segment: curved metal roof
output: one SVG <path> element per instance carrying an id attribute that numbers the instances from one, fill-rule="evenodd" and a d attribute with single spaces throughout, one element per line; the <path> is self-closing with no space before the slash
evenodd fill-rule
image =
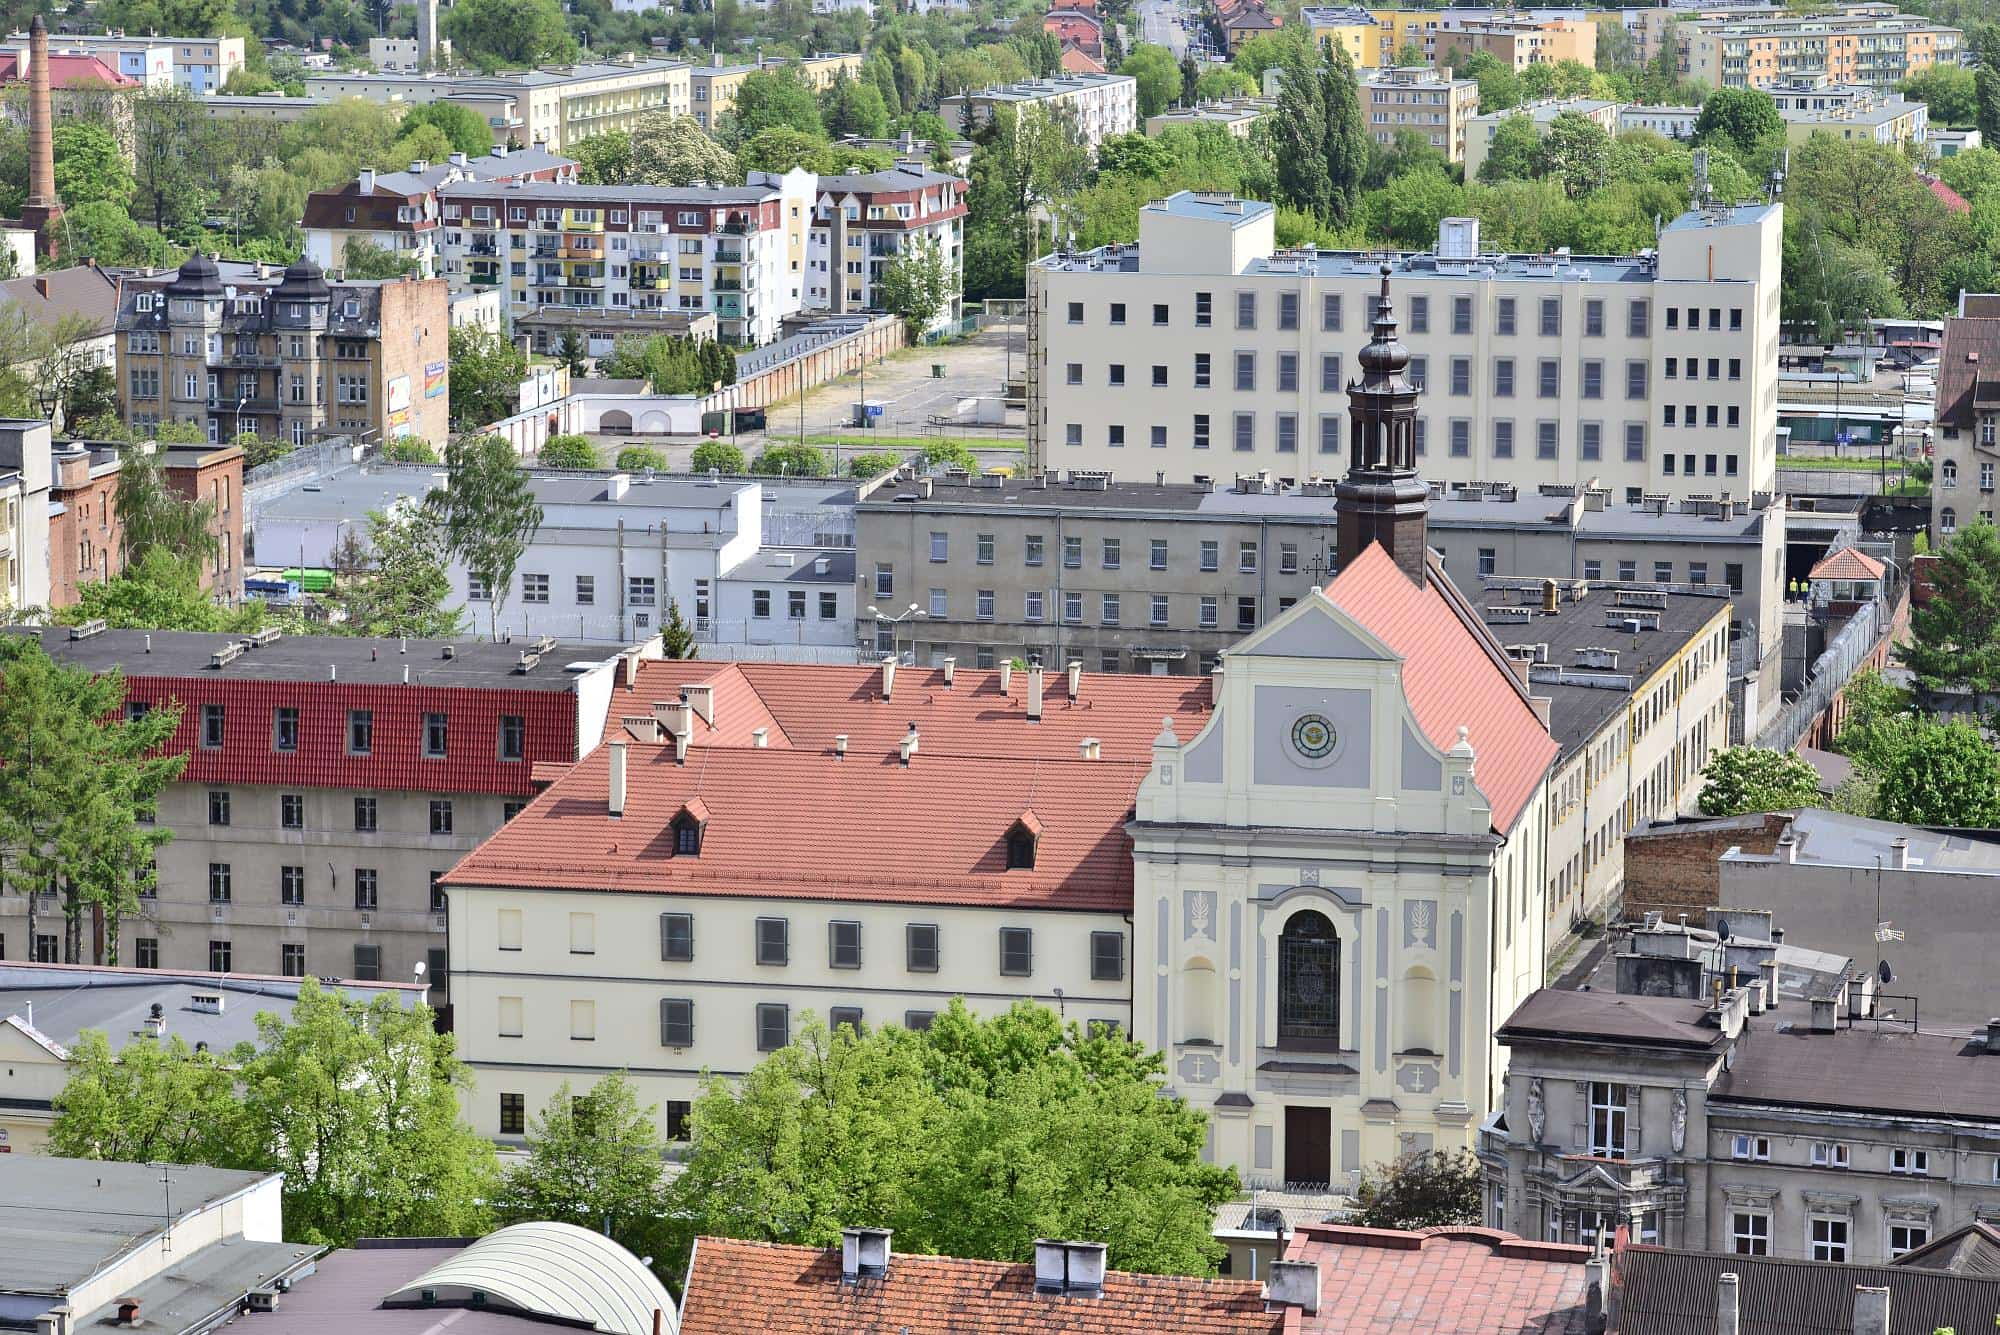
<path id="1" fill-rule="evenodd" d="M 436 1303 L 463 1306 L 478 1293 L 485 1304 L 513 1307 L 527 1313 L 589 1323 L 595 1330 L 623 1335 L 651 1335 L 655 1310 L 662 1314 L 664 1332 L 674 1332 L 678 1325 L 676 1309 L 665 1288 L 638 1258 L 611 1239 L 571 1224 L 553 1222 L 534 1222 L 509 1226 L 477 1240 L 384 1299 L 385 1305 L 410 1304 Z"/>

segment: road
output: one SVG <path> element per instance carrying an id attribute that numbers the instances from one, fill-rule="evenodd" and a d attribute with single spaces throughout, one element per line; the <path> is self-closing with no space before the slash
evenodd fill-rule
<path id="1" fill-rule="evenodd" d="M 1141 40 L 1146 43 L 1168 47 L 1177 61 L 1184 55 L 1187 47 L 1186 31 L 1181 22 L 1181 7 L 1177 0 L 1138 0 L 1137 7 L 1140 24 Z"/>

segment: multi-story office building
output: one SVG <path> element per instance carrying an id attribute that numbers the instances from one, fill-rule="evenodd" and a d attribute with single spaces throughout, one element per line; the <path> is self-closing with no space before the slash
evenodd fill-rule
<path id="1" fill-rule="evenodd" d="M 1799 995 L 1766 941 L 1709 942 L 1705 948 L 1633 959 L 1650 984 L 1648 992 L 1544 990 L 1528 998 L 1498 1029 L 1510 1066 L 1504 1105 L 1480 1130 L 1489 1224 L 1561 1242 L 1595 1240 L 1600 1230 L 1629 1228 L 1634 1241 L 1802 1261 L 1878 1264 L 1917 1252 L 1945 1233 L 2000 1212 L 2000 1031 L 1966 1037 L 1919 1030 L 1905 998 L 1873 998 L 1867 977 Z"/>
<path id="2" fill-rule="evenodd" d="M 1680 74 L 1715 87 L 1762 87 L 1804 79 L 1821 79 L 1840 84 L 1865 84 L 1885 92 L 1894 90 L 1901 81 L 1934 66 L 1961 64 L 1968 54 L 1962 31 L 1919 15 L 1833 13 L 1743 19 L 1717 18 L 1674 26 Z"/>
<path id="3" fill-rule="evenodd" d="M 690 112 L 690 68 L 684 61 L 633 57 L 489 75 L 464 75 L 347 71 L 310 76 L 306 83 L 311 94 L 333 98 L 360 97 L 367 101 L 419 104 L 446 99 L 468 105 L 487 117 L 496 144 L 509 147 L 540 146 L 559 153 L 594 135 L 632 128 L 641 116 L 662 111 L 679 117 Z"/>
<path id="4" fill-rule="evenodd" d="M 1663 227 L 1657 250 L 1631 257 L 1481 254 L 1472 221 L 1446 220 L 1438 253 L 1392 255 L 1275 248 L 1270 204 L 1184 192 L 1141 209 L 1139 243 L 1050 256 L 1030 265 L 1028 467 L 1186 480 L 1261 471 L 1298 480 L 1337 472 L 1344 462 L 1349 344 L 1371 318 L 1383 265 L 1406 296 L 1412 381 L 1419 386 L 1416 448 L 1427 478 L 1451 484 L 1492 479 L 1609 488 L 1612 497 L 1752 495 L 1774 489 L 1781 204 L 1748 204 L 1688 212 Z"/>
<path id="5" fill-rule="evenodd" d="M 51 50 L 96 55 L 124 75 L 148 87 L 157 86 L 163 71 L 170 83 L 201 95 L 219 93 L 230 77 L 244 67 L 245 39 L 241 37 L 179 37 L 117 33 L 95 34 L 51 34 Z M 11 34 L 6 41 L 25 50 L 29 38 L 25 33 Z"/>
<path id="6" fill-rule="evenodd" d="M 1525 118 L 1538 135 L 1545 135 L 1557 116 L 1565 114 L 1581 115 L 1614 134 L 1620 130 L 1620 105 L 1614 102 L 1590 98 L 1545 99 L 1519 107 L 1472 116 L 1467 127 L 1464 158 L 1467 180 L 1476 180 L 1488 157 L 1493 140 L 1502 124 L 1516 117 Z"/>
<path id="7" fill-rule="evenodd" d="M 1957 313 L 1946 321 L 1939 366 L 1936 403 L 1937 439 L 1935 449 L 1932 526 L 1933 541 L 1941 541 L 1977 520 L 1996 520 L 1996 470 L 2000 470 L 2000 295 L 1961 293 Z"/>
<path id="8" fill-rule="evenodd" d="M 117 365 L 126 423 L 143 430 L 174 420 L 204 429 L 212 442 L 227 442 L 243 430 L 301 445 L 311 437 L 337 433 L 380 440 L 409 435 L 440 442 L 446 433 L 448 311 L 446 285 L 437 279 L 327 280 L 320 266 L 304 258 L 287 267 L 230 261 L 225 266 L 196 252 L 178 270 L 130 275 L 125 279 L 119 307 Z"/>
<path id="9" fill-rule="evenodd" d="M 817 177 L 807 252 L 806 309 L 840 314 L 881 309 L 879 285 L 887 268 L 912 248 L 934 247 L 945 263 L 949 298 L 932 322 L 932 328 L 948 328 L 960 318 L 966 181 L 934 171 L 918 162 L 903 162 L 888 171 Z"/>
<path id="10" fill-rule="evenodd" d="M 1477 81 L 1454 77 L 1450 66 L 1393 67 L 1359 74 L 1359 93 L 1364 121 L 1371 138 L 1385 147 L 1392 145 L 1399 131 L 1414 131 L 1453 162 L 1466 161 L 1469 126 L 1480 107 Z"/>
<path id="11" fill-rule="evenodd" d="M 454 287 L 500 287 L 512 315 L 571 313 L 585 326 L 597 311 L 651 310 L 714 314 L 723 340 L 740 345 L 764 344 L 778 337 L 783 319 L 803 308 L 809 216 L 814 208 L 815 175 L 801 169 L 779 176 L 752 172 L 750 184 L 738 187 L 588 186 L 558 183 L 454 181 L 437 188 L 443 273 Z"/>
<path id="12" fill-rule="evenodd" d="M 306 256 L 329 271 L 344 268 L 349 240 L 371 244 L 417 264 L 419 277 L 441 277 L 439 186 L 462 180 L 504 186 L 518 181 L 574 182 L 577 164 L 541 148 L 512 150 L 496 146 L 485 156 L 454 153 L 445 163 L 412 162 L 406 171 L 381 172 L 364 167 L 354 179 L 336 188 L 309 194 L 302 216 Z"/>
<path id="13" fill-rule="evenodd" d="M 990 124 L 997 109 L 1008 108 L 1019 113 L 1031 108 L 1070 118 L 1092 149 L 1109 137 L 1133 132 L 1138 127 L 1136 81 L 1132 76 L 1115 74 L 1083 74 L 1028 81 L 956 95 L 942 100 L 939 114 L 953 131 L 976 130 Z"/>
<path id="14" fill-rule="evenodd" d="M 435 1002 L 445 1000 L 446 901 L 438 877 L 534 796 L 538 767 L 571 765 L 601 738 L 617 661 L 544 641 L 525 645 L 282 636 L 271 630 L 249 640 L 218 634 L 18 628 L 60 662 L 94 671 L 123 668 L 129 711 L 178 704 L 181 721 L 168 749 L 188 755 L 187 766 L 159 800 L 156 820 L 175 834 L 158 852 L 158 889 L 120 929 L 124 964 L 224 972 L 410 979 L 422 963 Z M 8 957 L 53 960 L 58 952 L 61 917 L 53 896 L 7 896 L 0 906 Z"/>

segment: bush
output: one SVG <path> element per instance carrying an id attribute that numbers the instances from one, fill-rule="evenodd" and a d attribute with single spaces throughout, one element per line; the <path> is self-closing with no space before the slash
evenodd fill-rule
<path id="1" fill-rule="evenodd" d="M 541 467 L 562 469 L 595 469 L 601 465 L 595 449 L 584 436 L 573 434 L 559 434 L 549 438 L 538 453 Z"/>
<path id="2" fill-rule="evenodd" d="M 721 441 L 708 441 L 699 445 L 693 450 L 690 463 L 692 471 L 699 473 L 718 472 L 725 474 L 742 474 L 748 471 L 744 452 L 736 445 Z"/>
<path id="3" fill-rule="evenodd" d="M 829 474 L 830 468 L 826 455 L 818 448 L 801 443 L 768 445 L 750 464 L 750 472 L 754 474 L 821 477 Z"/>
<path id="4" fill-rule="evenodd" d="M 1811 765 L 1794 754 L 1750 746 L 1737 746 L 1716 753 L 1702 772 L 1705 781 L 1698 800 L 1701 812 L 1712 817 L 1787 810 L 1817 804 L 1820 777 Z"/>
<path id="5" fill-rule="evenodd" d="M 380 458 L 387 462 L 433 464 L 439 462 L 436 450 L 428 441 L 412 436 L 403 436 L 384 442 L 380 451 Z"/>
<path id="6" fill-rule="evenodd" d="M 949 468 L 958 468 L 970 472 L 978 471 L 977 461 L 971 449 L 963 443 L 955 440 L 939 440 L 925 446 L 922 457 L 926 469 L 937 471 Z"/>
<path id="7" fill-rule="evenodd" d="M 622 448 L 616 456 L 616 468 L 626 471 L 635 471 L 645 469 L 664 472 L 668 467 L 668 462 L 663 452 L 653 447 L 636 445 Z"/>
<path id="8" fill-rule="evenodd" d="M 847 474 L 855 478 L 870 479 L 894 470 L 901 465 L 901 456 L 894 452 L 871 452 L 853 456 L 847 463 Z"/>

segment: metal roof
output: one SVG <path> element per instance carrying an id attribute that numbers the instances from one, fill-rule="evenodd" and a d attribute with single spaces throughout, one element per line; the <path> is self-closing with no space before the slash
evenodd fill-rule
<path id="1" fill-rule="evenodd" d="M 486 1304 L 502 1303 L 546 1318 L 585 1323 L 591 1329 L 623 1335 L 651 1335 L 657 1315 L 669 1333 L 679 1326 L 675 1304 L 659 1281 L 637 1257 L 608 1238 L 569 1223 L 535 1222 L 506 1227 L 472 1243 L 384 1298 L 384 1306 L 467 1302 L 479 1293 Z"/>

